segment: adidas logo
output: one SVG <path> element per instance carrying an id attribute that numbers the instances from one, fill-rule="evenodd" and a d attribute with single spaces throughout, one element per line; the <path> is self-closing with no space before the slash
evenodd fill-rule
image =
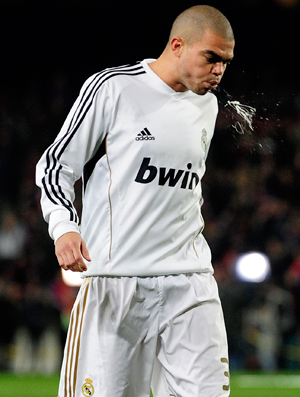
<path id="1" fill-rule="evenodd" d="M 151 135 L 150 131 L 146 128 L 145 128 L 139 133 L 138 133 L 136 138 L 135 139 L 136 141 L 149 140 L 155 140 L 155 137 Z"/>

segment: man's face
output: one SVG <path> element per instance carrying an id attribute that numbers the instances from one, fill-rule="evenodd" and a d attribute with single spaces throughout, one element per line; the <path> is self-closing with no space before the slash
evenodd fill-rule
<path id="1" fill-rule="evenodd" d="M 204 95 L 209 91 L 215 89 L 220 82 L 228 63 L 233 59 L 234 41 L 229 41 L 207 29 L 201 40 L 189 45 L 185 42 L 183 44 L 178 65 L 178 82 L 182 87 L 182 91 L 190 90 L 199 95 Z"/>

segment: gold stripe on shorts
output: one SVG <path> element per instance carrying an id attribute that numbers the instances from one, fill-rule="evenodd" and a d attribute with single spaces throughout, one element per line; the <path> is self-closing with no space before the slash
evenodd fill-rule
<path id="1" fill-rule="evenodd" d="M 229 364 L 229 360 L 226 358 L 221 358 L 221 362 L 227 364 Z M 225 371 L 224 374 L 224 376 L 228 378 L 228 382 L 229 382 L 230 376 L 229 371 Z M 223 390 L 228 391 L 230 390 L 230 385 L 223 385 Z"/>
<path id="2" fill-rule="evenodd" d="M 82 326 L 84 314 L 86 306 L 87 297 L 90 281 L 89 277 L 84 280 L 82 285 L 80 293 L 85 295 L 78 300 L 77 304 L 73 309 L 71 313 L 69 330 L 69 334 L 67 343 L 66 362 L 64 380 L 64 386 L 65 388 L 64 397 L 75 397 L 75 391 L 77 378 L 78 360 L 79 353 L 80 347 Z M 74 362 L 74 369 L 73 366 L 73 360 Z M 74 357 L 74 352 L 76 353 Z"/>
<path id="3" fill-rule="evenodd" d="M 75 397 L 75 390 L 77 378 L 78 360 L 80 348 L 81 339 L 81 335 L 83 319 L 84 314 L 86 306 L 87 297 L 88 289 L 90 281 L 90 277 L 87 282 L 85 294 L 84 293 L 83 306 L 81 320 L 80 324 L 79 335 L 77 345 L 75 360 L 74 376 L 73 387 L 74 394 L 73 394 Z"/>

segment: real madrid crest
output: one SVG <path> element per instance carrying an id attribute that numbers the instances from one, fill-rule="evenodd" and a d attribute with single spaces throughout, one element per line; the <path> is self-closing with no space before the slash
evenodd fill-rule
<path id="1" fill-rule="evenodd" d="M 205 128 L 203 128 L 202 131 L 202 135 L 201 139 L 202 147 L 205 153 L 206 153 L 207 147 L 207 132 Z"/>
<path id="2" fill-rule="evenodd" d="M 93 396 L 94 392 L 94 386 L 92 385 L 93 381 L 91 378 L 86 378 L 85 381 L 86 383 L 83 384 L 82 389 L 82 394 L 85 396 L 90 397 L 88 396 Z"/>

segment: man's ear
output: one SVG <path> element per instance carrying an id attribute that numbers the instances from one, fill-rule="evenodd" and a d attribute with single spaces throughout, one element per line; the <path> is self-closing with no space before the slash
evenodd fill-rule
<path id="1" fill-rule="evenodd" d="M 171 49 L 175 56 L 180 57 L 180 56 L 182 52 L 183 47 L 185 43 L 185 40 L 178 36 L 174 36 L 176 37 L 173 37 L 170 43 Z"/>

